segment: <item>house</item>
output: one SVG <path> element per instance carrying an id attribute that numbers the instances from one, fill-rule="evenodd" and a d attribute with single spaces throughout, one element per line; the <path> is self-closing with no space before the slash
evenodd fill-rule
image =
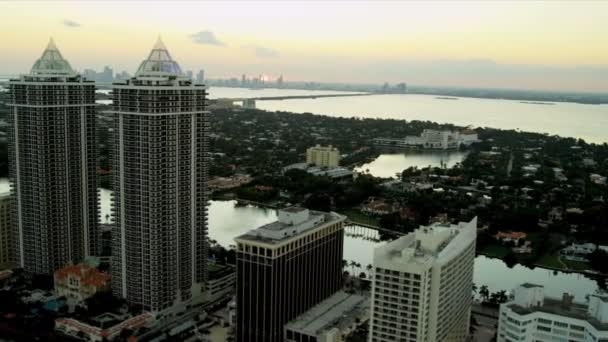
<path id="1" fill-rule="evenodd" d="M 60 297 L 64 297 L 78 301 L 82 301 L 92 296 L 97 293 L 110 290 L 110 275 L 106 273 L 99 271 L 95 267 L 84 264 L 79 264 L 75 265 L 69 265 L 54 272 L 54 287 L 56 296 Z"/>
<path id="2" fill-rule="evenodd" d="M 591 174 L 589 177 L 592 182 L 599 185 L 606 185 L 607 183 L 607 177 L 602 176 L 598 174 Z"/>
<path id="3" fill-rule="evenodd" d="M 549 212 L 548 215 L 548 219 L 550 223 L 553 223 L 558 222 L 563 220 L 563 211 L 561 208 L 557 207 L 553 207 Z"/>
<path id="4" fill-rule="evenodd" d="M 589 254 L 590 254 L 597 250 L 598 246 L 592 243 L 588 243 L 580 244 L 573 243 L 567 247 L 560 250 L 560 254 L 568 259 L 582 261 L 586 261 Z"/>
<path id="5" fill-rule="evenodd" d="M 495 239 L 505 242 L 509 242 L 511 241 L 515 242 L 519 244 L 520 240 L 524 240 L 527 238 L 527 234 L 523 232 L 504 232 L 500 231 L 495 235 Z"/>
<path id="6" fill-rule="evenodd" d="M 379 198 L 370 197 L 367 202 L 362 205 L 361 210 L 364 213 L 371 215 L 385 215 L 397 212 L 399 211 L 399 207 L 394 204 L 389 204 L 383 199 Z"/>

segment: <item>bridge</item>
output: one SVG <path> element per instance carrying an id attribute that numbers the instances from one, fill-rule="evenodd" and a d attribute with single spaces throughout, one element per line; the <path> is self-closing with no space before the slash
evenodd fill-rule
<path id="1" fill-rule="evenodd" d="M 229 103 L 241 102 L 243 107 L 249 109 L 256 109 L 256 101 L 277 101 L 297 99 L 313 99 L 335 97 L 345 97 L 362 96 L 366 96 L 375 95 L 372 93 L 350 93 L 348 94 L 330 94 L 308 95 L 279 96 L 256 97 L 248 98 L 219 98 L 214 100 L 218 102 Z"/>

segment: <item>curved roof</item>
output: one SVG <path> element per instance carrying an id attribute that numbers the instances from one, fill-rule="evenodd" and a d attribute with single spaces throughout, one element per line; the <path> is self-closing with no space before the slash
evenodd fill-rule
<path id="1" fill-rule="evenodd" d="M 141 63 L 135 75 L 136 76 L 178 76 L 182 75 L 181 69 L 177 63 L 172 58 L 159 36 L 157 43 L 153 47 L 147 59 Z"/>
<path id="2" fill-rule="evenodd" d="M 35 62 L 31 70 L 31 74 L 41 75 L 70 75 L 75 74 L 68 61 L 64 59 L 55 44 L 52 38 L 51 38 L 41 57 Z"/>

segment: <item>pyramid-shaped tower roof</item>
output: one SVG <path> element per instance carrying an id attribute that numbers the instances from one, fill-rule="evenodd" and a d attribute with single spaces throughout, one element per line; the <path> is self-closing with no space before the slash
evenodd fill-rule
<path id="1" fill-rule="evenodd" d="M 70 75 L 75 74 L 68 61 L 64 59 L 55 44 L 53 39 L 51 38 L 41 57 L 35 62 L 31 70 L 31 74 L 40 75 Z"/>
<path id="2" fill-rule="evenodd" d="M 178 76 L 182 75 L 181 69 L 177 63 L 172 58 L 160 37 L 159 37 L 152 49 L 147 59 L 141 63 L 135 75 L 136 76 Z"/>

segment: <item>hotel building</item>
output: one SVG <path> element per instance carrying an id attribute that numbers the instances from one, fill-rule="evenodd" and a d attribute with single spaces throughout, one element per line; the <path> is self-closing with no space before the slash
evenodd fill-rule
<path id="1" fill-rule="evenodd" d="M 237 309 L 236 342 L 284 342 L 284 325 L 341 289 L 342 285 L 342 266 L 344 233 L 343 227 L 346 217 L 333 213 L 324 213 L 301 208 L 292 207 L 279 211 L 277 221 L 258 228 L 236 238 L 237 250 Z"/>
<path id="2" fill-rule="evenodd" d="M 476 234 L 476 218 L 470 222 L 451 225 L 438 223 L 427 227 L 420 227 L 415 231 L 375 250 L 373 265 L 375 269 L 372 286 L 372 301 L 369 342 L 406 341 L 417 342 L 426 341 L 459 342 L 467 341 L 471 306 Z"/>

